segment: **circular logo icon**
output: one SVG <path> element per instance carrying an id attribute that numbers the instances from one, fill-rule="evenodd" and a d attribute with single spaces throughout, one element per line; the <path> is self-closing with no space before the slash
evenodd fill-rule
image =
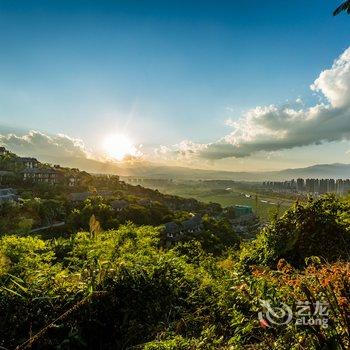
<path id="1" fill-rule="evenodd" d="M 283 303 L 280 303 L 280 307 L 272 307 L 269 301 L 265 300 L 260 300 L 261 305 L 263 310 L 258 313 L 258 317 L 261 325 L 266 325 L 267 322 L 269 326 L 272 325 L 285 325 L 291 322 L 293 315 L 291 308 L 287 305 Z"/>

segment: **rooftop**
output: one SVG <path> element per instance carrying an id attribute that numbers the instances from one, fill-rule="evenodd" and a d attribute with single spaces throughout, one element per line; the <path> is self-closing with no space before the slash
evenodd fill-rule
<path id="1" fill-rule="evenodd" d="M 35 158 L 31 157 L 18 157 L 16 160 L 16 162 L 37 162 L 39 161 Z"/>
<path id="2" fill-rule="evenodd" d="M 0 196 L 14 195 L 16 194 L 16 190 L 15 190 L 11 188 L 8 188 L 4 189 L 0 189 Z"/>
<path id="3" fill-rule="evenodd" d="M 51 168 L 27 168 L 21 171 L 21 173 L 39 174 L 59 174 L 59 172 Z"/>
<path id="4" fill-rule="evenodd" d="M 86 201 L 85 200 L 92 195 L 90 192 L 83 192 L 79 193 L 71 193 L 70 196 L 70 200 L 80 202 Z"/>
<path id="5" fill-rule="evenodd" d="M 129 204 L 129 202 L 125 200 L 115 200 L 110 203 L 110 205 L 111 205 L 113 209 L 121 209 L 127 207 Z"/>

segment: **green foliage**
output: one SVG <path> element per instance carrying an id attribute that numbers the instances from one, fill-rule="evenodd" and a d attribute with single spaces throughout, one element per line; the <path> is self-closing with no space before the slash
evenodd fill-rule
<path id="1" fill-rule="evenodd" d="M 240 240 L 236 233 L 234 231 L 229 221 L 225 219 L 215 219 L 207 215 L 206 215 L 204 219 L 204 232 L 197 238 L 202 244 L 205 251 L 218 255 L 222 254 L 225 250 L 231 247 L 238 247 Z"/>
<path id="2" fill-rule="evenodd" d="M 53 254 L 48 244 L 44 241 L 36 237 L 21 237 L 10 235 L 12 236 L 3 236 L 0 240 L 0 252 L 3 258 L 7 260 L 8 269 L 6 271 L 7 273 L 19 276 L 23 276 L 27 274 L 35 274 L 37 270 L 48 268 L 53 257 Z"/>
<path id="3" fill-rule="evenodd" d="M 283 217 L 274 219 L 253 242 L 243 244 L 239 262 L 236 258 L 239 241 L 228 221 L 204 215 L 202 231 L 194 232 L 170 248 L 165 249 L 161 244 L 161 227 L 139 225 L 148 221 L 160 222 L 170 212 L 158 203 L 153 208 L 133 203 L 119 212 L 114 212 L 108 202 L 97 196 L 71 211 L 71 225 L 84 226 L 86 231 L 74 232 L 68 237 L 58 237 L 46 240 L 30 235 L 3 235 L 0 240 L 0 346 L 11 349 L 23 344 L 36 349 L 168 349 L 309 349 L 322 349 L 333 343 L 335 349 L 348 349 L 346 312 L 341 305 L 346 305 L 349 286 L 348 270 L 339 263 L 329 269 L 324 260 L 348 259 L 346 244 L 350 230 L 349 202 L 330 196 L 295 205 Z M 309 327 L 297 327 L 293 324 L 262 329 L 256 314 L 261 310 L 260 299 L 269 300 L 276 307 L 280 301 L 294 306 L 298 300 L 316 299 L 328 296 L 335 311 L 330 315 L 332 327 L 328 330 Z M 135 219 L 139 222 L 119 225 L 117 229 L 105 230 L 112 220 L 124 221 Z M 32 201 L 26 210 L 40 213 L 42 202 Z M 295 270 L 288 262 L 303 268 L 304 258 L 309 266 L 304 270 Z M 252 270 L 241 269 L 242 262 L 248 265 L 257 264 Z M 188 213 L 180 212 L 172 215 L 181 219 L 187 217 Z M 268 269 L 266 265 L 274 266 L 281 257 L 278 270 Z M 46 215 L 50 216 L 55 203 L 51 201 Z"/>
<path id="4" fill-rule="evenodd" d="M 264 229 L 261 231 L 256 240 L 244 247 L 241 254 L 241 259 L 244 264 L 261 264 L 274 265 L 280 258 L 284 258 L 288 261 L 297 266 L 303 265 L 306 258 L 310 256 L 318 256 L 327 261 L 334 261 L 338 259 L 345 259 L 349 258 L 349 252 L 348 248 L 350 243 L 349 218 L 350 203 L 346 200 L 342 200 L 332 195 L 328 195 L 315 200 L 310 199 L 307 203 L 297 204 L 291 208 L 280 218 L 275 217 L 273 221 Z"/>
<path id="5" fill-rule="evenodd" d="M 65 216 L 65 210 L 64 205 L 61 201 L 50 199 L 31 198 L 18 203 L 14 202 L 5 202 L 0 204 L 0 235 L 5 233 L 24 234 L 28 234 L 32 228 L 43 226 L 50 225 L 55 221 L 62 221 Z"/>

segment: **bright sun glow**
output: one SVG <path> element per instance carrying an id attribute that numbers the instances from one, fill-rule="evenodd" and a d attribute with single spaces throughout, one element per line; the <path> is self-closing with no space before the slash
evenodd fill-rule
<path id="1" fill-rule="evenodd" d="M 136 147 L 135 147 L 130 139 L 130 138 L 125 135 L 119 134 L 115 134 L 107 137 L 104 141 L 104 148 L 108 155 L 113 158 L 117 160 L 123 160 L 127 155 L 135 156 L 137 153 Z"/>

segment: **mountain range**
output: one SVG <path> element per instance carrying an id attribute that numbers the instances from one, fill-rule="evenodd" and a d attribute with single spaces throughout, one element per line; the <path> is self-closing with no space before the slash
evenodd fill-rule
<path id="1" fill-rule="evenodd" d="M 308 167 L 287 169 L 277 171 L 245 172 L 223 171 L 207 170 L 184 167 L 160 165 L 155 163 L 140 161 L 133 163 L 123 163 L 105 162 L 92 159 L 80 158 L 73 157 L 71 158 L 51 157 L 42 161 L 60 164 L 64 166 L 75 167 L 92 173 L 117 174 L 123 177 L 129 176 L 133 177 L 152 178 L 167 178 L 189 180 L 207 179 L 246 181 L 257 181 L 272 180 L 276 181 L 289 180 L 295 178 L 350 178 L 350 164 L 337 163 L 331 164 L 321 164 L 313 165 Z"/>

